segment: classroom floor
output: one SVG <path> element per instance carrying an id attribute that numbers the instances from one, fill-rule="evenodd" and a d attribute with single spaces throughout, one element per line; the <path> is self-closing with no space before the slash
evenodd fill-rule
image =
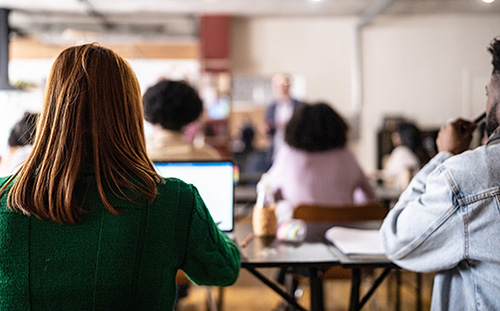
<path id="1" fill-rule="evenodd" d="M 224 289 L 223 311 L 272 311 L 278 306 L 281 300 L 279 296 L 242 268 L 239 278 L 235 284 Z M 334 311 L 347 310 L 350 294 L 350 280 L 329 280 L 324 283 L 325 311 Z M 393 274 L 379 286 L 375 293 L 362 310 L 382 311 L 389 310 L 396 310 L 395 293 L 395 279 Z M 202 311 L 209 310 L 207 306 L 207 287 L 191 286 L 189 295 L 180 302 L 177 311 Z M 401 295 L 401 311 L 416 310 L 415 287 L 415 273 L 403 271 L 401 275 L 402 282 Z M 426 274 L 422 276 L 422 310 L 429 310 L 433 275 Z M 306 308 L 309 308 L 309 288 L 305 285 L 303 295 L 298 302 Z M 276 269 L 261 269 L 266 275 L 272 278 L 276 274 Z M 368 283 L 362 286 L 362 293 L 367 292 Z M 218 290 L 213 287 L 212 292 L 217 296 Z"/>

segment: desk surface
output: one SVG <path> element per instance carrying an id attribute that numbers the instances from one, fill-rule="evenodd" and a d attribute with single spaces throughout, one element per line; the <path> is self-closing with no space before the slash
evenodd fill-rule
<path id="1" fill-rule="evenodd" d="M 273 267 L 296 266 L 306 267 L 310 266 L 321 267 L 335 266 L 340 265 L 347 268 L 358 267 L 382 267 L 395 266 L 385 256 L 377 255 L 348 256 L 339 251 L 336 247 L 324 238 L 324 232 L 333 224 L 319 224 L 314 228 L 308 227 L 308 235 L 306 241 L 300 244 L 295 244 L 279 241 L 275 238 L 260 238 L 256 237 L 245 247 L 240 247 L 240 251 L 242 256 L 241 263 L 243 267 Z M 239 246 L 252 231 L 251 223 L 238 223 L 235 228 L 234 237 Z M 367 227 L 373 227 L 374 223 L 370 223 Z"/>
<path id="2" fill-rule="evenodd" d="M 240 247 L 242 266 L 265 267 L 302 266 L 300 267 L 315 266 L 332 266 L 340 264 L 340 259 L 334 250 L 334 246 L 319 242 L 310 242 L 306 241 L 300 244 L 281 242 L 274 237 L 268 238 L 264 238 L 254 237 L 250 243 L 245 247 Z M 251 224 L 238 224 L 235 228 L 235 239 L 238 246 L 252 231 Z"/>
<path id="3" fill-rule="evenodd" d="M 244 247 L 240 246 L 241 256 L 241 266 L 249 271 L 264 283 L 284 298 L 298 310 L 307 310 L 296 303 L 294 298 L 285 292 L 272 281 L 262 275 L 254 268 L 287 267 L 300 267 L 308 269 L 310 288 L 310 310 L 315 311 L 323 311 L 323 288 L 321 280 L 321 270 L 334 266 L 340 266 L 353 269 L 352 276 L 352 282 L 350 310 L 360 310 L 392 268 L 396 266 L 383 256 L 376 258 L 366 256 L 355 258 L 351 258 L 343 254 L 332 244 L 324 238 L 324 231 L 333 224 L 322 224 L 324 228 L 315 223 L 312 227 L 308 225 L 308 232 L 305 242 L 296 245 L 279 241 L 274 238 L 259 238 L 255 237 Z M 360 300 L 360 294 L 361 274 L 360 269 L 366 267 L 385 267 L 384 272 L 379 276 L 365 296 Z M 238 245 L 245 241 L 252 231 L 251 223 L 238 223 L 235 228 L 235 240 Z"/>
<path id="4" fill-rule="evenodd" d="M 374 186 L 376 198 L 387 202 L 393 203 L 397 202 L 398 199 L 402 192 L 400 189 L 392 187 L 388 187 L 383 185 L 379 185 L 377 184 L 375 188 Z"/>

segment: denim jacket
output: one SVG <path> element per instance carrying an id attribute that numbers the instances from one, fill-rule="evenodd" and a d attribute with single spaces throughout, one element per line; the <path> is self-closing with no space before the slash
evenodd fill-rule
<path id="1" fill-rule="evenodd" d="M 436 272 L 433 288 L 431 310 L 500 310 L 500 143 L 500 132 L 498 131 L 489 139 L 488 144 L 455 156 L 444 152 L 438 154 L 416 175 L 386 218 L 380 230 L 383 237 L 384 245 L 388 258 L 403 268 L 419 272 Z"/>

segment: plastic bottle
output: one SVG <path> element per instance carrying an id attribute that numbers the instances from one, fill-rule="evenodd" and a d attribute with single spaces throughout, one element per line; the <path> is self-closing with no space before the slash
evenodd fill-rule
<path id="1" fill-rule="evenodd" d="M 254 235 L 258 237 L 270 237 L 276 235 L 277 225 L 277 221 L 275 211 L 276 206 L 274 196 L 273 189 L 266 174 L 263 174 L 257 185 L 257 201 L 254 207 L 252 221 Z"/>

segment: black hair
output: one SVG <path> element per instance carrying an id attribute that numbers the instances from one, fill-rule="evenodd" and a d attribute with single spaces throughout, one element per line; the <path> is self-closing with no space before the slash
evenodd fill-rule
<path id="1" fill-rule="evenodd" d="M 500 37 L 497 37 L 493 39 L 493 40 L 490 44 L 490 48 L 489 46 L 488 50 L 492 55 L 493 56 L 492 60 L 493 70 L 493 74 L 499 74 L 500 76 Z"/>
<path id="2" fill-rule="evenodd" d="M 190 86 L 185 82 L 181 81 L 162 80 L 148 89 L 143 96 L 143 104 L 145 119 L 152 124 L 158 124 L 166 129 L 180 131 L 183 127 L 199 118 L 203 110 L 203 103 L 195 89 Z"/>
<path id="3" fill-rule="evenodd" d="M 25 112 L 23 116 L 14 126 L 10 132 L 8 140 L 8 145 L 11 147 L 30 145 L 33 143 L 35 135 L 37 118 L 39 114 L 35 113 Z"/>
<path id="4" fill-rule="evenodd" d="M 414 152 L 421 147 L 422 143 L 422 136 L 421 132 L 417 127 L 417 126 L 412 123 L 408 122 L 402 122 L 397 124 L 396 128 L 396 132 L 398 133 L 401 140 L 402 145 L 406 146 Z"/>
<path id="5" fill-rule="evenodd" d="M 348 126 L 341 116 L 328 104 L 323 102 L 319 102 L 311 105 L 305 104 L 297 109 L 288 123 L 285 129 L 285 142 L 292 147 L 310 152 L 324 151 L 344 147 L 347 142 L 347 134 Z"/>
<path id="6" fill-rule="evenodd" d="M 422 133 L 416 125 L 407 121 L 403 121 L 398 123 L 396 127 L 396 131 L 400 137 L 402 145 L 408 147 L 419 159 L 421 166 L 429 161 L 429 156 L 426 151 L 423 145 Z"/>

